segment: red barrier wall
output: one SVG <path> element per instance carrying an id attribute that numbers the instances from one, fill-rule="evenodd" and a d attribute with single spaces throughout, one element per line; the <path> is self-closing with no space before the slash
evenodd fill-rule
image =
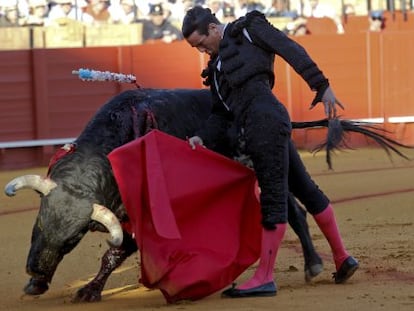
<path id="1" fill-rule="evenodd" d="M 70 73 L 75 69 L 86 68 L 136 74 L 139 85 L 144 87 L 165 88 L 202 88 L 200 73 L 207 59 L 182 41 L 170 44 L 163 43 L 133 46 L 50 49 L 35 49 L 20 51 L 0 51 L 0 142 L 31 139 L 76 137 L 95 111 L 111 97 L 123 90 L 136 86 L 109 82 L 83 82 Z M 294 38 L 304 46 L 329 79 L 337 96 L 347 108 L 340 114 L 346 118 L 387 118 L 391 116 L 414 116 L 414 105 L 410 96 L 414 78 L 414 31 L 403 31 L 377 33 L 361 32 L 343 35 L 323 34 Z M 278 58 L 275 65 L 276 79 L 275 95 L 288 107 L 293 121 L 314 120 L 324 117 L 322 106 L 309 111 L 309 106 L 314 94 L 304 82 L 282 59 Z M 45 163 L 55 148 L 49 147 L 0 149 L 0 168 L 31 166 Z M 324 138 L 323 130 L 301 130 L 294 133 L 295 141 L 300 148 L 311 148 Z M 390 129 L 396 130 L 396 137 L 405 143 L 414 144 L 414 129 L 412 124 L 388 125 Z M 354 139 L 359 144 L 367 144 L 365 140 Z"/>

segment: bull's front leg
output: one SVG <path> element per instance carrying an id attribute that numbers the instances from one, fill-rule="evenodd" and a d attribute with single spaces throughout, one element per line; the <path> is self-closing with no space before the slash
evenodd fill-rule
<path id="1" fill-rule="evenodd" d="M 106 251 L 101 260 L 101 267 L 98 273 L 94 279 L 86 285 L 78 290 L 75 296 L 72 301 L 75 302 L 96 302 L 101 300 L 101 294 L 103 290 L 107 280 L 113 271 L 117 268 L 132 254 L 137 251 L 138 248 L 134 239 L 128 234 L 124 233 L 124 239 L 122 245 L 118 248 L 111 248 Z"/>

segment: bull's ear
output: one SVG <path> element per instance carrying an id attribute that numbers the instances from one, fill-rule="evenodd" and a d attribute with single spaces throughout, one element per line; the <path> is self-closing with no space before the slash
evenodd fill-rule
<path id="1" fill-rule="evenodd" d="M 125 207 L 124 204 L 120 204 L 118 208 L 116 209 L 114 213 L 121 223 L 124 222 L 128 222 L 129 220 L 129 218 Z"/>

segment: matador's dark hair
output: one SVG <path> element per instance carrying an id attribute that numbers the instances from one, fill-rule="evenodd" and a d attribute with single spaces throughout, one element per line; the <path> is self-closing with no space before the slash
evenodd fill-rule
<path id="1" fill-rule="evenodd" d="M 182 31 L 184 38 L 188 38 L 194 31 L 198 31 L 199 34 L 204 35 L 208 35 L 208 26 L 212 23 L 217 24 L 221 24 L 220 22 L 212 12 L 209 8 L 204 8 L 200 6 L 196 6 L 188 10 L 183 20 Z"/>

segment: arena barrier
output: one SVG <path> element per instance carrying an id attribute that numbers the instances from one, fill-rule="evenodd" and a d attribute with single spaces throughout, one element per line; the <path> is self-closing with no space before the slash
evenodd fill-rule
<path id="1" fill-rule="evenodd" d="M 84 82 L 71 74 L 73 70 L 84 68 L 134 74 L 142 87 L 163 88 L 203 88 L 200 73 L 208 60 L 184 41 L 169 44 L 163 43 L 117 46 L 77 48 L 43 48 L 0 51 L 0 142 L 12 146 L 12 142 L 48 140 L 76 137 L 96 110 L 111 97 L 124 90 L 137 87 L 131 84 L 118 84 L 114 82 Z M 340 111 L 341 117 L 351 119 L 381 119 L 386 121 L 381 125 L 390 130 L 397 139 L 406 144 L 414 144 L 414 105 L 412 101 L 412 87 L 414 83 L 414 58 L 414 31 L 403 30 L 378 33 L 361 32 L 341 35 L 331 34 L 314 35 L 294 38 L 305 47 L 329 79 L 337 96 L 346 107 L 346 111 Z M 323 108 L 308 109 L 314 94 L 300 77 L 282 59 L 278 58 L 275 65 L 276 78 L 275 93 L 289 110 L 292 120 L 303 121 L 323 118 Z M 31 166 L 45 163 L 57 146 L 51 145 L 25 147 L 17 146 L 12 148 L 0 148 L 0 168 Z M 324 138 L 324 130 L 296 130 L 293 137 L 299 148 L 311 148 Z M 369 145 L 366 141 L 351 137 L 359 145 Z"/>

